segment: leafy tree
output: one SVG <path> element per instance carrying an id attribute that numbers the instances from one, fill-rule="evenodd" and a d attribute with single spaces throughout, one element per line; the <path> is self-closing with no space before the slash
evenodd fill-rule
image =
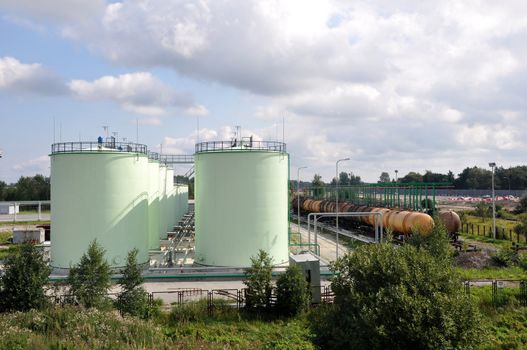
<path id="1" fill-rule="evenodd" d="M 351 171 L 350 173 L 350 177 L 349 184 L 352 185 L 356 185 L 361 184 L 363 183 L 360 176 L 354 175 Z"/>
<path id="2" fill-rule="evenodd" d="M 419 173 L 414 172 L 410 172 L 402 178 L 401 177 L 400 182 L 404 183 L 408 183 L 423 182 L 423 176 Z"/>
<path id="3" fill-rule="evenodd" d="M 491 216 L 491 210 L 488 204 L 483 202 L 479 202 L 476 206 L 474 212 L 475 216 L 482 218 L 482 222 L 483 220 L 483 219 Z"/>
<path id="4" fill-rule="evenodd" d="M 333 267 L 335 274 L 331 285 L 335 295 L 335 304 L 312 318 L 312 327 L 315 334 L 315 340 L 321 348 L 328 349 L 471 349 L 476 347 L 481 337 L 481 329 L 478 310 L 474 302 L 464 294 L 458 277 L 451 265 L 441 264 L 424 249 L 407 244 L 402 247 L 396 247 L 388 243 L 360 246 L 352 254 L 348 254 L 337 261 Z"/>
<path id="5" fill-rule="evenodd" d="M 126 266 L 119 284 L 122 289 L 117 298 L 116 305 L 121 312 L 144 318 L 148 316 L 149 307 L 148 300 L 148 294 L 142 286 L 144 280 L 141 273 L 141 269 L 137 262 L 137 258 L 138 250 L 135 248 L 128 253 Z"/>
<path id="6" fill-rule="evenodd" d="M 294 316 L 302 313 L 307 310 L 310 300 L 310 295 L 309 286 L 303 273 L 297 265 L 292 264 L 286 269 L 285 273 L 280 276 L 277 281 L 277 287 L 276 291 L 277 295 L 277 309 L 281 314 L 289 316 Z"/>
<path id="7" fill-rule="evenodd" d="M 71 268 L 67 281 L 68 281 L 70 294 L 74 297 L 77 302 L 86 307 L 104 308 L 108 306 L 109 302 L 107 296 L 108 290 L 111 285 L 111 273 L 109 265 L 104 257 L 105 251 L 94 239 L 90 244 L 86 253 L 83 254 L 79 263 Z"/>
<path id="8" fill-rule="evenodd" d="M 449 170 L 446 176 L 446 181 L 449 183 L 453 184 L 455 180 L 455 177 L 452 171 Z"/>
<path id="9" fill-rule="evenodd" d="M 339 185 L 346 186 L 348 186 L 350 183 L 350 178 L 348 173 L 343 171 L 339 173 Z"/>
<path id="10" fill-rule="evenodd" d="M 316 198 L 323 196 L 325 192 L 324 188 L 325 184 L 322 180 L 322 178 L 319 174 L 315 174 L 313 179 L 311 183 L 313 190 L 313 196 Z"/>
<path id="11" fill-rule="evenodd" d="M 426 170 L 424 175 L 423 176 L 423 182 L 427 182 L 431 183 L 432 182 L 439 183 L 444 182 L 448 182 L 449 176 L 444 174 L 438 173 L 434 173 L 430 170 Z M 450 171 L 449 174 L 452 174 L 452 181 L 453 179 L 453 175 Z"/>
<path id="12" fill-rule="evenodd" d="M 467 166 L 458 176 L 454 183 L 456 188 L 467 189 L 490 189 L 492 180 L 492 173 L 490 170 L 481 168 L 475 166 L 471 168 Z M 497 178 L 496 181 L 496 188 L 499 188 L 499 183 Z"/>
<path id="13" fill-rule="evenodd" d="M 41 252 L 34 246 L 30 244 L 24 244 L 18 253 L 12 256 L 8 257 L 5 263 L 5 273 L 0 280 L 0 310 L 5 311 L 24 311 L 41 308 L 47 304 L 47 300 L 44 288 L 48 282 L 48 278 L 50 273 L 50 269 L 44 261 Z"/>
<path id="14" fill-rule="evenodd" d="M 244 282 L 247 288 L 246 295 L 246 307 L 249 309 L 253 309 L 262 310 L 270 307 L 270 300 L 272 289 L 272 259 L 268 253 L 260 249 L 256 257 L 251 257 L 251 267 L 247 269 L 245 274 L 246 278 Z"/>
<path id="15" fill-rule="evenodd" d="M 379 183 L 390 183 L 390 177 L 388 173 L 386 172 L 382 172 L 379 178 Z"/>
<path id="16" fill-rule="evenodd" d="M 5 201 L 7 196 L 7 189 L 8 187 L 6 183 L 2 181 L 0 181 L 0 201 Z"/>

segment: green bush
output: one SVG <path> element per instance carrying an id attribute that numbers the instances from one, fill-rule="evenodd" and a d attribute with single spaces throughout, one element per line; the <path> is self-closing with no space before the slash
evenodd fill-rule
<path id="1" fill-rule="evenodd" d="M 523 252 L 520 252 L 512 247 L 507 247 L 498 250 L 496 254 L 492 258 L 494 264 L 500 267 L 509 267 L 516 266 L 527 270 L 527 254 Z"/>
<path id="2" fill-rule="evenodd" d="M 247 309 L 253 309 L 259 311 L 270 308 L 270 301 L 272 289 L 272 260 L 268 253 L 262 250 L 260 250 L 256 257 L 251 257 L 251 267 L 247 269 L 245 274 L 246 278 L 244 283 L 247 287 L 245 304 Z"/>
<path id="3" fill-rule="evenodd" d="M 116 301 L 116 305 L 119 310 L 124 313 L 143 318 L 149 318 L 149 307 L 148 294 L 142 286 L 144 280 L 141 274 L 142 271 L 137 263 L 137 258 L 138 250 L 134 248 L 133 250 L 128 253 L 126 266 L 123 272 L 122 278 L 119 282 L 121 289 Z"/>
<path id="4" fill-rule="evenodd" d="M 96 308 L 107 308 L 112 304 L 107 296 L 108 290 L 111 286 L 110 273 L 110 268 L 104 257 L 105 251 L 95 240 L 89 244 L 87 252 L 82 255 L 79 263 L 71 268 L 67 281 L 70 293 L 74 298 L 76 302 L 87 308 L 95 307 Z"/>
<path id="5" fill-rule="evenodd" d="M 417 234 L 413 234 L 407 241 L 408 244 L 425 250 L 440 264 L 448 266 L 452 265 L 452 259 L 454 251 L 448 239 L 448 233 L 442 221 L 438 217 L 434 217 L 434 226 L 429 235 L 428 236 L 424 236 Z"/>
<path id="6" fill-rule="evenodd" d="M 438 260 L 430 255 L 426 250 L 409 245 L 398 247 L 384 243 L 360 247 L 351 254 L 346 255 L 337 261 L 333 267 L 335 275 L 332 281 L 332 289 L 335 294 L 335 305 L 325 310 L 323 315 L 314 318 L 313 327 L 316 341 L 321 348 L 328 349 L 474 349 L 480 339 L 479 313 L 474 303 L 463 291 L 457 275 L 451 267 L 445 264 L 438 264 Z"/>
<path id="7" fill-rule="evenodd" d="M 290 265 L 285 272 L 278 278 L 276 290 L 277 300 L 276 306 L 278 311 L 283 315 L 290 316 L 295 316 L 306 311 L 310 302 L 310 293 L 309 286 L 303 273 L 297 265 Z"/>
<path id="8" fill-rule="evenodd" d="M 47 304 L 47 300 L 44 289 L 48 281 L 50 269 L 44 261 L 41 252 L 34 246 L 30 244 L 21 245 L 20 251 L 15 255 L 8 258 L 5 264 L 5 273 L 0 279 L 0 311 L 24 311 L 41 308 Z"/>

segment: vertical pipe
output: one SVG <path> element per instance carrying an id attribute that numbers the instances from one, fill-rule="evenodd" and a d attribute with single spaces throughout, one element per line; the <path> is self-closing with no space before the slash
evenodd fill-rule
<path id="1" fill-rule="evenodd" d="M 492 230 L 493 234 L 493 239 L 496 239 L 496 216 L 495 197 L 495 185 L 494 181 L 495 165 L 493 162 L 492 171 L 492 206 L 493 222 L 493 226 Z"/>

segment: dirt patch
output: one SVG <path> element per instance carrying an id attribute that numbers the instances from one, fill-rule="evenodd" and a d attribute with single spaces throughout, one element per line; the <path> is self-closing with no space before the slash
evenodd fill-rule
<path id="1" fill-rule="evenodd" d="M 457 256 L 455 258 L 455 265 L 463 268 L 470 269 L 470 268 L 481 269 L 492 265 L 492 256 L 489 251 L 485 250 L 479 250 L 481 251 L 469 252 L 462 252 Z"/>

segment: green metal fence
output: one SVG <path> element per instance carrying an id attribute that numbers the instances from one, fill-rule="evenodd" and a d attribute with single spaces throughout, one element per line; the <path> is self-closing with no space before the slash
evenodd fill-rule
<path id="1" fill-rule="evenodd" d="M 339 196 L 339 200 L 352 202 L 357 205 L 361 205 L 377 207 L 399 208 L 417 211 L 421 210 L 428 211 L 434 211 L 436 202 L 436 189 L 441 188 L 448 188 L 452 185 L 448 183 L 385 183 L 381 184 L 366 184 L 347 186 L 339 186 L 338 192 Z M 325 187 L 313 187 L 309 188 L 304 191 L 306 197 L 317 199 L 335 200 L 336 196 L 336 187 L 327 186 Z"/>

